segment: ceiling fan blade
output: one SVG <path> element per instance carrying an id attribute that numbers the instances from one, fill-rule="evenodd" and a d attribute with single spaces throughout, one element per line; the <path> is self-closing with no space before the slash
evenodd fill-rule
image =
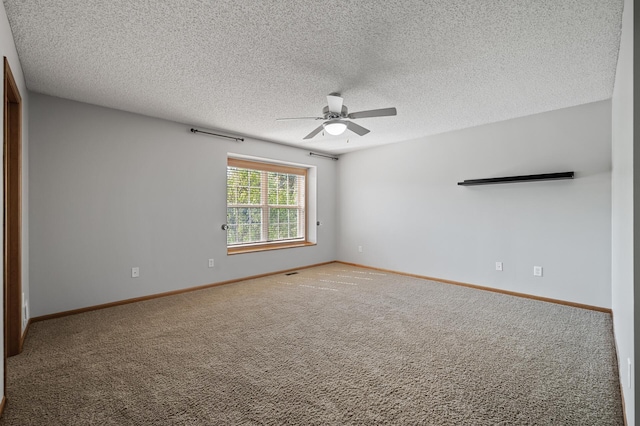
<path id="1" fill-rule="evenodd" d="M 373 117 L 392 116 L 397 115 L 397 111 L 395 107 L 390 108 L 386 108 L 373 110 L 362 111 L 348 114 L 348 118 L 353 119 Z"/>
<path id="2" fill-rule="evenodd" d="M 352 122 L 347 122 L 347 128 L 360 136 L 364 136 L 366 134 L 370 132 L 369 130 Z"/>
<path id="3" fill-rule="evenodd" d="M 277 118 L 276 121 L 296 120 L 301 120 L 305 119 L 314 120 L 322 120 L 325 118 L 323 117 L 294 117 L 290 118 Z"/>
<path id="4" fill-rule="evenodd" d="M 327 99 L 329 111 L 334 113 L 341 114 L 342 110 L 343 100 L 344 99 L 337 94 L 334 93 L 327 96 Z"/>
<path id="5" fill-rule="evenodd" d="M 306 136 L 302 139 L 310 139 L 317 135 L 317 134 L 323 130 L 323 126 L 321 125 Z"/>

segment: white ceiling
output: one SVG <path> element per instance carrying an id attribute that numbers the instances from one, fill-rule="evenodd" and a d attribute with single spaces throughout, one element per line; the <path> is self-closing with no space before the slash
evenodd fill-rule
<path id="1" fill-rule="evenodd" d="M 29 89 L 37 92 L 153 116 L 188 124 L 333 153 L 340 153 L 610 98 L 613 89 L 620 34 L 623 0 L 401 0 L 365 1 L 273 0 L 269 1 L 207 0 L 3 0 Z M 341 136 L 320 135 L 308 142 L 302 138 L 321 123 L 316 121 L 274 121 L 278 117 L 319 116 L 330 92 L 340 92 L 350 112 L 396 106 L 398 116 L 360 119 L 356 122 L 372 131 L 363 137 L 347 132 Z"/>

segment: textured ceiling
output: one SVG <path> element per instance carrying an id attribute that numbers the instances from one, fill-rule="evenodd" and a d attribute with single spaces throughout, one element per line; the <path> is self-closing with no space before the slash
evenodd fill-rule
<path id="1" fill-rule="evenodd" d="M 29 89 L 37 92 L 153 116 L 197 126 L 334 153 L 339 153 L 610 98 L 612 93 L 619 43 L 623 0 L 421 0 L 349 1 L 287 0 L 253 1 L 158 0 L 148 1 L 110 0 L 3 0 Z M 372 131 L 363 137 L 348 132 L 340 136 L 319 135 L 307 142 L 302 138 L 321 123 L 316 121 L 274 121 L 278 117 L 319 116 L 330 92 L 340 92 L 350 112 L 395 106 L 398 116 L 360 119 L 356 122 Z"/>

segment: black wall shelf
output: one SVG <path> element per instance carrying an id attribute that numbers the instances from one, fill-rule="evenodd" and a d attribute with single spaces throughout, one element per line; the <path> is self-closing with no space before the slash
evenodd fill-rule
<path id="1" fill-rule="evenodd" d="M 458 182 L 458 185 L 465 186 L 483 185 L 494 184 L 511 183 L 537 181 L 553 180 L 574 179 L 574 171 L 567 172 L 553 173 L 529 175 L 515 176 L 480 179 L 465 180 L 462 182 Z"/>

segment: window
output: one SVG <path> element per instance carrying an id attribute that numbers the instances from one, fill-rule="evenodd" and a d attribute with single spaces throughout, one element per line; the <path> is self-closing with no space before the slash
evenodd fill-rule
<path id="1" fill-rule="evenodd" d="M 233 158 L 229 158 L 227 168 L 227 239 L 228 253 L 234 253 L 304 245 L 307 243 L 306 234 L 307 227 L 306 202 L 306 193 L 307 169 L 292 166 L 259 162 Z"/>

